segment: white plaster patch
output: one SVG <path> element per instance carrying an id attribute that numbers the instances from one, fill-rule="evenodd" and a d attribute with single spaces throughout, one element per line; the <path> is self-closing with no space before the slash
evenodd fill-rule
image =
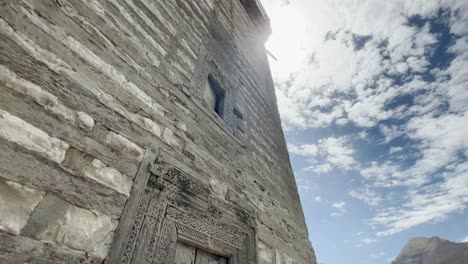
<path id="1" fill-rule="evenodd" d="M 0 229 L 14 235 L 19 235 L 20 231 L 26 224 L 32 212 L 43 197 L 45 193 L 39 191 L 19 184 L 17 183 L 0 179 Z"/>
<path id="2" fill-rule="evenodd" d="M 0 136 L 9 141 L 19 144 L 29 150 L 39 153 L 49 159 L 58 163 L 60 163 L 64 160 L 66 151 L 67 151 L 70 145 L 58 139 L 50 136 L 44 131 L 5 111 L 0 108 Z"/>
<path id="3" fill-rule="evenodd" d="M 133 159 L 140 161 L 143 159 L 143 149 L 134 143 L 120 135 L 113 132 L 110 132 L 107 137 L 105 141 L 111 148 Z"/>
<path id="4" fill-rule="evenodd" d="M 129 196 L 132 185 L 133 182 L 131 178 L 121 173 L 114 168 L 106 166 L 103 162 L 97 159 L 94 159 L 91 164 L 88 165 L 83 168 L 83 174 L 88 177 L 125 195 Z"/>

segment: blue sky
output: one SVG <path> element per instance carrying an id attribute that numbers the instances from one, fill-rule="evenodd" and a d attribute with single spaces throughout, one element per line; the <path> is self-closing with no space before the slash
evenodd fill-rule
<path id="1" fill-rule="evenodd" d="M 454 241 L 468 241 L 468 158 L 468 0 L 367 0 L 262 0 L 270 16 L 273 33 L 265 47 L 279 60 L 270 60 L 280 112 L 308 226 L 310 237 L 320 263 L 331 264 L 349 263 L 356 264 L 391 263 L 409 238 L 438 236 Z"/>

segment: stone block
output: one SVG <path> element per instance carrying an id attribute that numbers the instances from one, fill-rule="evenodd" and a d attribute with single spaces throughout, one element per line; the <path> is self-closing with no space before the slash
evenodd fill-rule
<path id="1" fill-rule="evenodd" d="M 185 143 L 183 139 L 176 135 L 175 135 L 173 131 L 168 128 L 165 128 L 163 135 L 164 140 L 170 145 L 180 150 L 183 150 Z"/>
<path id="2" fill-rule="evenodd" d="M 132 142 L 124 137 L 118 134 L 111 131 L 107 136 L 105 141 L 113 150 L 118 152 L 132 159 L 134 159 L 140 161 L 143 159 L 143 149 L 136 144 Z"/>
<path id="3" fill-rule="evenodd" d="M 60 163 L 64 160 L 66 152 L 70 145 L 59 139 L 52 137 L 42 130 L 11 114 L 1 109 L 0 110 L 0 136 L 9 141 L 13 142 L 22 146 L 29 150 L 36 152 L 55 162 Z"/>
<path id="4" fill-rule="evenodd" d="M 43 197 L 45 193 L 29 187 L 21 185 L 17 183 L 0 178 L 0 229 L 11 234 L 18 235 L 23 227 L 25 226 L 30 216 L 34 209 Z"/>
<path id="5" fill-rule="evenodd" d="M 275 261 L 275 255 L 273 249 L 262 241 L 260 239 L 257 246 L 258 254 L 258 263 L 261 264 L 276 264 Z"/>
<path id="6" fill-rule="evenodd" d="M 92 131 L 93 128 L 95 123 L 93 118 L 86 113 L 84 112 L 77 112 L 77 119 L 79 127 L 84 130 L 88 132 Z"/>
<path id="7" fill-rule="evenodd" d="M 225 184 L 216 179 L 213 178 L 209 180 L 211 190 L 212 190 L 214 195 L 224 200 L 228 191 L 228 186 Z"/>
<path id="8" fill-rule="evenodd" d="M 115 168 L 109 167 L 101 161 L 95 158 L 90 164 L 83 168 L 83 174 L 88 177 L 102 184 L 123 194 L 129 197 L 132 184 L 133 182 L 131 178 L 121 173 L 117 170 Z"/>
<path id="9" fill-rule="evenodd" d="M 144 129 L 150 132 L 158 137 L 160 137 L 162 133 L 162 129 L 160 125 L 159 125 L 153 121 L 145 117 L 141 117 L 137 120 L 141 120 L 141 122 L 138 122 Z"/>
<path id="10" fill-rule="evenodd" d="M 299 264 L 296 261 L 284 253 L 276 249 L 276 258 L 277 264 Z"/>
<path id="11" fill-rule="evenodd" d="M 49 242 L 65 248 L 81 251 L 85 251 L 94 256 L 105 258 L 115 230 L 117 222 L 106 215 L 100 214 L 77 207 L 52 195 L 48 194 L 44 198 L 38 205 L 21 233 L 21 235 L 45 242 Z"/>

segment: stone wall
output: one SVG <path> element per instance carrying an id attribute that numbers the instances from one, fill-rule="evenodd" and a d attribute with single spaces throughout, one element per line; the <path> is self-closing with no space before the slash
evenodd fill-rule
<path id="1" fill-rule="evenodd" d="M 164 156 L 180 169 L 206 185 L 220 199 L 254 209 L 257 226 L 257 247 L 258 263 L 316 263 L 310 243 L 280 123 L 272 79 L 263 45 L 265 34 L 243 6 L 246 1 L 230 0 L 102 0 L 0 0 L 0 263 L 101 262 L 106 256 L 140 163 L 149 145 L 157 145 Z M 215 113 L 203 100 L 208 78 L 213 78 L 225 91 L 222 113 Z"/>

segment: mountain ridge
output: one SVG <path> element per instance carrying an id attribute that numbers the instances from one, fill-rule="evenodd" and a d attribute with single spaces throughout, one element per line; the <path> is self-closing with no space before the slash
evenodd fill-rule
<path id="1" fill-rule="evenodd" d="M 468 242 L 463 242 L 457 243 L 434 236 L 430 238 L 418 237 L 410 239 L 401 251 L 399 256 L 391 264 L 468 264 Z"/>

